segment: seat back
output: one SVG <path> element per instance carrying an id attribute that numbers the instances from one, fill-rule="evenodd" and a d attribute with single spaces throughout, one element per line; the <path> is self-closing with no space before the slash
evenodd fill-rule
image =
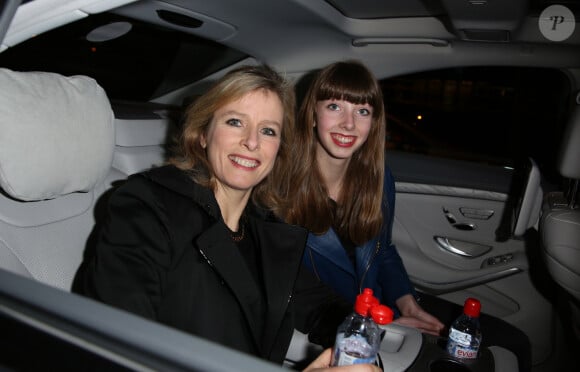
<path id="1" fill-rule="evenodd" d="M 558 165 L 561 175 L 568 179 L 569 185 L 565 191 L 548 193 L 543 201 L 542 215 L 540 223 L 540 228 L 543 244 L 543 254 L 548 269 L 554 280 L 564 289 L 576 299 L 580 301 L 580 206 L 578 194 L 580 175 L 580 106 L 576 106 L 570 120 L 565 134 Z"/>
<path id="2" fill-rule="evenodd" d="M 113 104 L 113 109 L 115 113 L 115 128 L 116 134 L 113 167 L 117 169 L 126 175 L 130 175 L 155 166 L 163 164 L 169 155 L 170 145 L 173 141 L 176 134 L 178 118 L 181 110 L 175 107 L 157 104 L 134 104 L 125 102 Z"/>
<path id="3" fill-rule="evenodd" d="M 66 290 L 70 290 L 73 279 L 82 259 L 90 235 L 95 223 L 95 212 L 100 196 L 109 189 L 113 181 L 125 176 L 112 168 L 115 135 L 113 113 L 105 92 L 93 79 L 82 76 L 65 77 L 57 74 L 40 72 L 16 72 L 0 68 L 0 171 L 0 267 Z"/>

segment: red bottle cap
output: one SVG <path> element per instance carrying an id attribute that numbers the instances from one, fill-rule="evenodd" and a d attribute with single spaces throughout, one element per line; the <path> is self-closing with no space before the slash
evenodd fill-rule
<path id="1" fill-rule="evenodd" d="M 370 308 L 370 313 L 372 318 L 377 324 L 381 325 L 385 325 L 391 323 L 393 319 L 394 314 L 392 309 L 385 305 L 377 305 Z"/>
<path id="2" fill-rule="evenodd" d="M 363 316 L 368 316 L 369 312 L 369 308 L 372 306 L 378 305 L 379 301 L 373 294 L 373 290 L 369 288 L 365 288 L 362 293 L 357 296 L 356 301 L 354 307 L 355 312 Z"/>
<path id="3" fill-rule="evenodd" d="M 481 305 L 480 301 L 474 298 L 467 298 L 464 304 L 464 313 L 469 316 L 474 318 L 479 317 L 481 308 Z"/>

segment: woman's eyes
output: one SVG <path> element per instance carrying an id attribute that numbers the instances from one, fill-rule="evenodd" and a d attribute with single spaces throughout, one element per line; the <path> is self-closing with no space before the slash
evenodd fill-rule
<path id="1" fill-rule="evenodd" d="M 265 127 L 267 128 L 262 128 L 261 131 L 264 134 L 268 136 L 276 136 L 277 134 L 277 133 L 274 129 Z"/>
<path id="2" fill-rule="evenodd" d="M 240 120 L 235 118 L 231 118 L 226 121 L 227 124 L 229 125 L 238 127 L 241 126 L 241 122 Z"/>
<path id="3" fill-rule="evenodd" d="M 367 116 L 371 114 L 370 110 L 369 110 L 365 108 L 362 108 L 358 110 L 358 113 L 363 116 Z"/>
<path id="4" fill-rule="evenodd" d="M 275 136 L 277 135 L 277 131 L 275 129 L 267 127 L 265 127 L 260 129 L 260 132 L 265 135 L 270 136 Z M 234 127 L 242 127 L 242 121 L 239 119 L 233 118 L 229 118 L 231 119 L 226 120 L 226 124 L 227 124 Z"/>
<path id="5" fill-rule="evenodd" d="M 367 108 L 361 108 L 356 110 L 357 113 L 362 116 L 367 116 L 371 115 L 371 110 Z M 331 103 L 327 105 L 327 108 L 333 111 L 340 111 L 341 109 L 341 107 L 336 103 Z"/>

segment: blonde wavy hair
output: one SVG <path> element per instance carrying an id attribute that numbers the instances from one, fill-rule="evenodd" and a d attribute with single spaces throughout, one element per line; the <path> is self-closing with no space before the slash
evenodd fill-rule
<path id="1" fill-rule="evenodd" d="M 281 132 L 281 139 L 275 165 L 272 171 L 261 183 L 254 187 L 252 194 L 252 202 L 276 212 L 282 203 L 281 188 L 280 184 L 286 181 L 285 175 L 288 168 L 291 154 L 290 146 L 295 130 L 295 96 L 293 86 L 279 74 L 267 65 L 245 66 L 237 68 L 229 72 L 216 82 L 207 92 L 192 103 L 186 110 L 183 129 L 177 141 L 177 145 L 173 156 L 169 159 L 169 163 L 188 172 L 194 181 L 203 186 L 214 189 L 216 184 L 214 178 L 215 174 L 208 160 L 205 149 L 201 147 L 200 139 L 202 135 L 206 135 L 215 112 L 226 104 L 238 100 L 248 93 L 258 90 L 265 90 L 275 93 L 279 98 L 283 106 L 284 114 Z"/>

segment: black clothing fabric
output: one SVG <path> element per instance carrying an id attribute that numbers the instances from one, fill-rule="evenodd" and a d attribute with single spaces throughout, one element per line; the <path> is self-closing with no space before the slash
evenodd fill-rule
<path id="1" fill-rule="evenodd" d="M 253 355 L 279 363 L 283 362 L 294 328 L 310 335 L 311 340 L 326 347 L 332 345 L 337 325 L 352 309 L 350 305 L 312 277 L 300 265 L 307 234 L 303 228 L 282 223 L 267 212 L 250 203 L 246 209 L 245 229 L 250 238 L 242 243 L 256 242 L 256 263 L 261 271 L 258 276 L 253 274 L 254 264 L 247 265 L 222 218 L 219 207 L 212 191 L 197 184 L 184 172 L 172 166 L 164 166 L 131 177 L 110 197 L 108 216 L 99 237 L 95 254 L 83 274 L 82 291 L 85 295 L 148 318 Z"/>

